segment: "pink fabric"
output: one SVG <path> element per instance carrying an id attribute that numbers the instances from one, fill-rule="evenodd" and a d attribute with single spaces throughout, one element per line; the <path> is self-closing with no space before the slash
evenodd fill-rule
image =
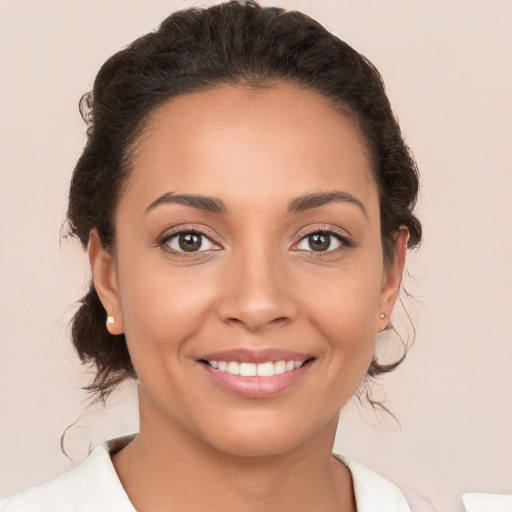
<path id="1" fill-rule="evenodd" d="M 432 505 L 426 499 L 422 497 L 416 492 L 412 490 L 404 490 L 403 492 L 408 502 L 411 512 L 436 512 Z"/>

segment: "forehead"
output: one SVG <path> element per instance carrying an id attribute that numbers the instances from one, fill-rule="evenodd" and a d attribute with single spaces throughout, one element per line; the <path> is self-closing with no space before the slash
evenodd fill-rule
<path id="1" fill-rule="evenodd" d="M 181 95 L 158 107 L 151 115 L 139 139 L 134 146 L 131 175 L 124 194 L 143 196 L 148 203 L 163 192 L 190 192 L 248 200 L 253 196 L 269 200 L 284 192 L 291 197 L 300 193 L 351 188 L 364 195 L 377 194 L 369 155 L 357 123 L 334 108 L 330 102 L 318 93 L 283 83 L 278 83 L 266 88 L 255 89 L 238 86 L 223 86 L 213 89 Z"/>

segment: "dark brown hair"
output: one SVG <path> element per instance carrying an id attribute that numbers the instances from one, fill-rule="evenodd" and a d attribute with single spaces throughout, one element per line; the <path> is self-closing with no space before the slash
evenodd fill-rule
<path id="1" fill-rule="evenodd" d="M 104 249 L 111 250 L 115 245 L 114 212 L 130 167 L 130 150 L 143 128 L 148 115 L 163 102 L 176 95 L 226 84 L 234 84 L 250 87 L 265 87 L 278 79 L 317 92 L 358 123 L 373 159 L 373 169 L 380 196 L 381 236 L 386 263 L 392 261 L 395 253 L 395 233 L 402 225 L 409 229 L 409 247 L 417 247 L 421 238 L 421 225 L 413 213 L 418 191 L 418 176 L 415 163 L 401 135 L 400 129 L 391 109 L 380 74 L 367 59 L 315 21 L 302 13 L 278 8 L 263 8 L 255 2 L 232 1 L 204 9 L 194 8 L 177 12 L 165 19 L 157 30 L 141 37 L 106 61 L 96 77 L 92 91 L 84 95 L 80 103 L 82 116 L 88 125 L 86 145 L 74 171 L 70 189 L 68 219 L 71 233 L 87 246 L 91 229 L 97 228 Z M 96 367 L 96 375 L 88 389 L 103 399 L 124 379 L 136 377 L 128 351 L 124 335 L 112 336 L 105 327 L 106 313 L 91 282 L 89 291 L 81 301 L 72 323 L 72 339 L 81 360 Z M 394 369 L 403 358 L 390 364 L 380 364 L 374 357 L 367 375 L 375 376 Z"/>

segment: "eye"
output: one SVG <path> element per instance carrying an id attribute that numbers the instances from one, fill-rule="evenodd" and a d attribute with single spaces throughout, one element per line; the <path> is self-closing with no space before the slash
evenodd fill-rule
<path id="1" fill-rule="evenodd" d="M 334 251 L 341 248 L 344 245 L 348 245 L 347 242 L 340 235 L 328 232 L 318 231 L 319 232 L 312 233 L 302 238 L 300 242 L 296 246 L 298 250 L 318 252 Z"/>
<path id="2" fill-rule="evenodd" d="M 219 246 L 215 244 L 204 234 L 198 231 L 182 231 L 167 237 L 163 242 L 163 244 L 173 251 L 184 253 L 204 252 L 205 251 L 219 249 Z"/>

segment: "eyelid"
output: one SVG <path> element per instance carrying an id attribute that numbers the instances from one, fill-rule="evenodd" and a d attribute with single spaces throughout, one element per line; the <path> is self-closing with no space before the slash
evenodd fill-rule
<path id="1" fill-rule="evenodd" d="M 157 239 L 156 245 L 174 254 L 184 254 L 188 256 L 202 252 L 209 252 L 207 251 L 201 251 L 188 253 L 184 253 L 164 247 L 170 239 L 184 233 L 196 233 L 206 237 L 215 245 L 221 249 L 224 242 L 220 236 L 213 230 L 206 226 L 186 223 L 175 226 L 163 232 Z M 322 224 L 318 225 L 310 225 L 303 228 L 296 234 L 296 241 L 292 244 L 292 248 L 296 246 L 306 237 L 316 233 L 324 233 L 337 237 L 343 244 L 343 248 L 351 247 L 355 245 L 353 238 L 344 230 L 336 226 L 328 224 Z M 331 253 L 336 251 L 328 251 L 325 253 Z"/>
<path id="2" fill-rule="evenodd" d="M 188 253 L 174 250 L 167 245 L 171 239 L 182 234 L 193 233 L 203 236 L 209 240 L 213 244 L 222 249 L 222 245 L 219 241 L 220 237 L 216 232 L 205 226 L 199 226 L 195 224 L 180 224 L 169 229 L 163 232 L 157 239 L 156 245 L 160 246 L 163 249 L 174 254 L 190 256 L 201 253 L 207 252 L 209 251 L 200 251 Z M 209 249 L 212 250 L 220 250 L 218 249 Z"/>
<path id="3" fill-rule="evenodd" d="M 299 241 L 306 237 L 319 232 L 322 233 L 331 234 L 336 236 L 347 243 L 354 244 L 353 238 L 344 230 L 336 226 L 325 224 L 319 225 L 310 225 L 302 229 L 297 233 L 297 237 L 298 241 Z M 296 241 L 294 245 L 297 243 Z"/>
<path id="4" fill-rule="evenodd" d="M 311 225 L 301 229 L 297 235 L 297 241 L 293 243 L 292 248 L 294 248 L 307 237 L 317 233 L 321 233 L 333 236 L 341 242 L 342 246 L 337 249 L 325 251 L 309 251 L 303 250 L 300 252 L 313 252 L 318 256 L 336 253 L 355 246 L 355 242 L 351 236 L 344 230 L 336 226 L 323 224 L 321 225 Z"/>

